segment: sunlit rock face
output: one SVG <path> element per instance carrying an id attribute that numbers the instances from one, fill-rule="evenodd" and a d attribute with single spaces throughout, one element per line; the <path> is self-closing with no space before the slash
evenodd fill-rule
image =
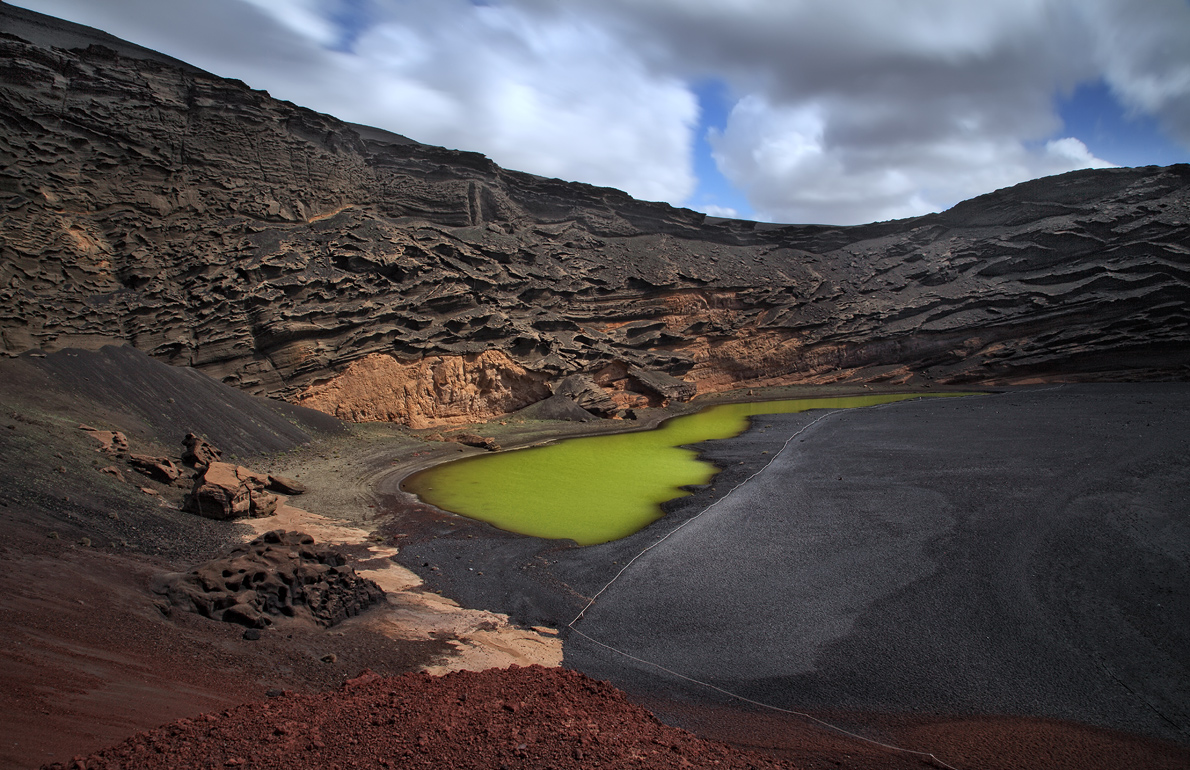
<path id="1" fill-rule="evenodd" d="M 551 395 L 544 375 L 526 370 L 501 351 L 490 350 L 483 353 L 458 356 L 431 356 L 409 361 L 378 353 L 354 361 L 326 382 L 313 384 L 293 398 L 300 405 L 319 410 L 348 421 L 362 422 L 381 421 L 403 422 L 417 429 L 439 425 L 481 422 L 526 407 Z"/>
<path id="2" fill-rule="evenodd" d="M 303 402 L 349 417 L 435 424 L 503 413 L 550 394 L 548 385 L 576 372 L 597 373 L 612 363 L 684 379 L 702 393 L 750 385 L 847 381 L 940 382 L 1179 378 L 1190 374 L 1190 167 L 1094 170 L 1041 179 L 974 199 L 938 215 L 856 227 L 758 225 L 632 199 L 622 192 L 504 170 L 479 154 L 448 150 L 338 121 L 111 38 L 9 6 L 0 6 L 8 34 L 0 35 L 0 187 L 0 347 L 7 353 L 124 343 L 256 393 Z M 408 385 L 431 370 L 441 373 L 442 387 Z"/>

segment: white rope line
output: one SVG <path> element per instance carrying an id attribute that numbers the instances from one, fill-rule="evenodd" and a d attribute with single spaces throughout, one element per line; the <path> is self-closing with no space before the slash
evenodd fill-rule
<path id="1" fill-rule="evenodd" d="M 872 739 L 817 718 L 807 713 L 783 708 L 751 699 L 712 684 L 685 675 L 654 662 L 643 659 L 595 639 L 574 627 L 603 593 L 623 575 L 634 562 L 646 553 L 659 545 L 683 527 L 699 518 L 768 468 L 775 459 L 782 454 L 795 438 L 825 418 L 845 410 L 836 408 L 821 415 L 792 434 L 769 461 L 699 513 L 683 522 L 653 543 L 643 549 L 624 565 L 599 591 L 595 593 L 575 618 L 568 623 L 565 628 L 599 646 L 639 663 L 653 667 L 678 678 L 713 690 L 746 703 L 806 719 L 850 738 L 892 751 L 918 756 L 931 760 L 946 770 L 959 770 L 931 753 L 904 748 Z"/>
<path id="2" fill-rule="evenodd" d="M 685 675 L 656 663 L 635 656 L 599 641 L 571 626 L 571 631 L 599 646 L 635 661 L 658 669 L 683 680 L 711 689 L 735 699 L 764 708 L 803 718 L 853 739 L 893 751 L 914 755 L 930 759 L 946 770 L 959 770 L 929 752 L 908 749 L 872 739 L 837 726 L 806 713 L 776 706 L 746 697 L 709 683 Z"/>
<path id="3" fill-rule="evenodd" d="M 619 579 L 637 559 L 663 542 L 686 525 L 698 519 L 762 472 L 782 453 L 792 440 L 821 420 L 842 410 L 836 409 L 825 413 L 806 425 L 790 436 L 768 462 L 755 472 L 740 482 L 721 497 L 709 505 L 701 512 L 680 524 L 665 535 L 639 552 L 618 571 L 607 584 L 591 597 L 589 601 L 578 614 L 567 626 L 571 628 L 583 617 L 585 613 L 607 589 Z"/>

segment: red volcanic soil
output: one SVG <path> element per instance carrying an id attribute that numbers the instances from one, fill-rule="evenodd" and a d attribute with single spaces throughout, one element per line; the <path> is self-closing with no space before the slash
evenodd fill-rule
<path id="1" fill-rule="evenodd" d="M 155 770 L 159 768 L 500 768 L 803 768 L 877 768 L 884 770 L 930 767 L 990 770 L 1030 768 L 1104 770 L 1132 767 L 1173 770 L 1190 766 L 1190 751 L 1124 734 L 1057 721 L 1013 718 L 929 719 L 887 718 L 886 728 L 901 746 L 930 745 L 937 754 L 904 752 L 827 733 L 807 722 L 714 709 L 703 711 L 699 732 L 718 736 L 735 745 L 705 739 L 662 722 L 611 685 L 562 668 L 514 667 L 505 670 L 461 671 L 438 677 L 415 673 L 385 678 L 368 670 L 336 691 L 307 696 L 287 691 L 275 697 L 191 719 L 181 719 L 85 757 L 44 766 L 42 770 Z"/>
<path id="2" fill-rule="evenodd" d="M 664 725 L 613 687 L 570 670 L 535 667 L 455 673 L 440 678 L 418 673 L 386 678 L 367 671 L 337 692 L 317 695 L 284 694 L 265 702 L 253 703 L 192 720 L 187 718 L 136 736 L 101 752 L 50 768 L 68 767 L 137 769 L 231 767 L 272 768 L 314 767 L 321 768 L 677 768 L 681 767 L 782 768 L 788 763 L 700 739 L 684 730 Z"/>
<path id="3" fill-rule="evenodd" d="M 1116 770 L 1141 767 L 1147 770 L 1184 770 L 1190 767 L 1190 748 L 1123 732 L 1054 719 L 1004 716 L 969 716 L 820 713 L 814 716 L 832 725 L 864 725 L 857 730 L 872 740 L 861 740 L 827 728 L 804 717 L 774 712 L 685 704 L 643 698 L 642 704 L 665 716 L 667 722 L 679 722 L 703 738 L 758 751 L 802 769 L 854 768 L 868 770 L 907 770 L 923 768 L 952 768 L 962 770 Z"/>

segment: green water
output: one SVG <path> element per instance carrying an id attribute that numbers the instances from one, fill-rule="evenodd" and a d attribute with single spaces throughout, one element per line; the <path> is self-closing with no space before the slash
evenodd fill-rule
<path id="1" fill-rule="evenodd" d="M 868 406 L 921 397 L 917 395 L 874 395 L 855 397 L 790 400 L 716 405 L 693 414 L 670 419 L 654 430 L 571 439 L 545 446 L 471 457 L 434 467 L 405 479 L 403 487 L 430 504 L 513 532 L 545 538 L 568 538 L 586 546 L 628 536 L 663 516 L 660 503 L 689 494 L 682 486 L 707 484 L 718 470 L 713 464 L 697 459 L 697 453 L 682 446 L 739 435 L 747 428 L 749 416 Z"/>

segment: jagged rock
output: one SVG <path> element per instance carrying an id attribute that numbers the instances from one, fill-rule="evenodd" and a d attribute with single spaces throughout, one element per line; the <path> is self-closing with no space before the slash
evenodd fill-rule
<path id="1" fill-rule="evenodd" d="M 645 370 L 622 361 L 616 360 L 602 367 L 591 376 L 591 380 L 598 386 L 604 389 L 619 410 L 636 407 L 665 407 L 672 401 L 688 401 L 696 395 L 696 388 L 692 385 L 662 372 Z"/>
<path id="2" fill-rule="evenodd" d="M 183 463 L 194 467 L 200 470 L 221 459 L 222 451 L 211 444 L 204 439 L 192 433 L 188 433 L 183 440 L 184 451 L 181 458 Z"/>
<path id="3" fill-rule="evenodd" d="M 608 415 L 613 414 L 619 409 L 614 399 L 587 374 L 574 374 L 567 377 L 554 386 L 554 395 L 568 398 L 584 410 L 601 415 Z"/>
<path id="4" fill-rule="evenodd" d="M 464 445 L 482 448 L 488 451 L 499 451 L 501 447 L 493 438 L 480 436 L 473 434 L 459 434 L 450 437 L 450 440 Z"/>
<path id="5" fill-rule="evenodd" d="M 5 279 L 0 285 L 0 352 L 126 344 L 257 394 L 298 402 L 352 420 L 394 420 L 420 428 L 490 419 L 550 396 L 547 383 L 614 362 L 684 380 L 701 392 L 792 383 L 1024 381 L 1037 378 L 1142 379 L 1190 377 L 1190 165 L 1077 171 L 1017 185 L 927 216 L 860 226 L 773 225 L 718 219 L 600 188 L 504 170 L 481 155 L 429 146 L 349 125 L 130 45 L 106 50 L 76 44 L 90 33 L 72 25 L 73 45 L 56 48 L 6 35 L 0 38 L 0 118 L 16 128 L 0 136 Z M 573 390 L 581 406 L 605 415 L 680 395 L 674 385 L 636 387 Z M 40 41 L 63 22 L 41 16 Z M 0 4 L 1 18 L 29 13 Z"/>
<path id="6" fill-rule="evenodd" d="M 85 431 L 100 444 L 97 451 L 118 457 L 126 455 L 130 450 L 127 438 L 123 432 L 100 430 L 81 423 L 78 428 Z"/>
<path id="7" fill-rule="evenodd" d="M 357 575 L 340 552 L 316 545 L 312 537 L 304 533 L 273 530 L 223 556 L 185 573 L 166 574 L 158 577 L 154 590 L 167 598 L 171 605 L 207 617 L 254 628 L 269 627 L 278 618 L 306 619 L 324 627 L 332 626 L 383 600 L 384 592 L 377 584 Z"/>
<path id="8" fill-rule="evenodd" d="M 212 462 L 195 481 L 194 488 L 184 503 L 184 509 L 210 519 L 225 520 L 248 517 L 257 518 L 272 515 L 279 502 L 277 496 L 265 491 L 269 483 L 269 477 L 251 472 L 245 467 L 219 462 Z"/>
<path id="9" fill-rule="evenodd" d="M 691 384 L 660 371 L 647 371 L 635 366 L 628 368 L 627 375 L 639 388 L 654 393 L 662 399 L 662 407 L 672 401 L 685 402 L 693 398 L 697 392 L 696 388 Z"/>
<path id="10" fill-rule="evenodd" d="M 121 482 L 126 482 L 126 480 L 121 469 L 115 466 L 108 466 L 100 469 L 100 472 L 108 474 L 114 477 Z"/>
<path id="11" fill-rule="evenodd" d="M 267 489 L 287 495 L 300 495 L 306 492 L 306 487 L 301 483 L 288 477 L 269 474 Z"/>
<path id="12" fill-rule="evenodd" d="M 172 483 L 182 475 L 182 469 L 170 459 L 165 457 L 157 457 L 131 453 L 128 457 L 128 463 L 136 470 L 156 480 L 166 483 Z"/>

